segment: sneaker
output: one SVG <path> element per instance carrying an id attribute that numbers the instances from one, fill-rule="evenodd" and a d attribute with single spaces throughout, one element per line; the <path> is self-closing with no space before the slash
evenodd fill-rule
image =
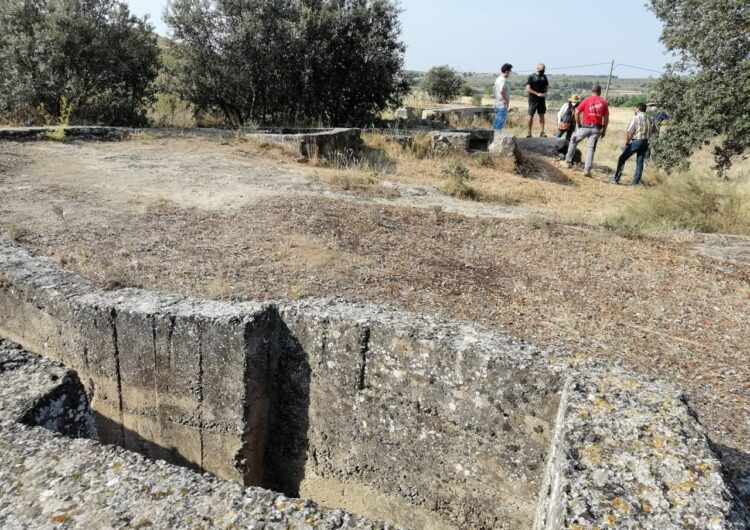
<path id="1" fill-rule="evenodd" d="M 607 180 L 611 183 L 614 184 L 619 184 L 619 179 L 614 175 L 610 175 Z"/>
<path id="2" fill-rule="evenodd" d="M 545 138 L 548 136 L 543 132 L 541 134 L 540 132 L 540 137 Z"/>

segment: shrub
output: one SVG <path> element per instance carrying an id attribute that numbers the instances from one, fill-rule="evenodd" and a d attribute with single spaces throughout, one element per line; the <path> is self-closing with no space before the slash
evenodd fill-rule
<path id="1" fill-rule="evenodd" d="M 47 137 L 52 140 L 59 141 L 64 141 L 66 137 L 66 130 L 69 125 L 71 117 L 73 113 L 73 105 L 68 100 L 66 96 L 62 96 L 59 107 L 60 109 L 60 114 L 57 120 L 57 126 L 51 131 L 47 132 Z M 45 118 L 46 123 L 50 123 L 50 118 Z"/>
<path id="2" fill-rule="evenodd" d="M 440 103 L 446 103 L 454 99 L 460 94 L 462 83 L 462 78 L 457 72 L 448 66 L 438 66 L 431 69 L 427 72 L 422 82 L 423 89 L 433 98 Z"/>
<path id="3" fill-rule="evenodd" d="M 132 16 L 125 4 L 109 0 L 35 0 L 5 0 L 0 18 L 0 64 L 3 74 L 0 78 L 0 114 L 7 116 L 23 115 L 43 104 L 52 116 L 62 116 L 62 95 L 66 96 L 75 113 L 69 118 L 79 122 L 121 125 L 138 125 L 146 122 L 146 112 L 153 98 L 154 89 L 153 82 L 157 74 L 159 62 L 155 36 L 145 20 Z"/>
<path id="4" fill-rule="evenodd" d="M 463 200 L 479 200 L 479 193 L 465 182 L 470 179 L 470 173 L 467 167 L 460 161 L 455 160 L 450 162 L 448 166 L 441 171 L 448 179 L 444 187 L 444 191 L 450 195 Z"/>
<path id="5" fill-rule="evenodd" d="M 478 106 L 482 105 L 482 97 L 480 94 L 476 94 L 472 96 L 472 103 L 474 106 Z"/>
<path id="6" fill-rule="evenodd" d="M 461 161 L 457 160 L 452 160 L 442 171 L 443 176 L 456 178 L 460 180 L 467 180 L 471 178 L 469 170 Z"/>
<path id="7" fill-rule="evenodd" d="M 463 85 L 461 88 L 461 95 L 465 97 L 470 97 L 474 96 L 475 92 L 475 90 L 469 85 Z"/>

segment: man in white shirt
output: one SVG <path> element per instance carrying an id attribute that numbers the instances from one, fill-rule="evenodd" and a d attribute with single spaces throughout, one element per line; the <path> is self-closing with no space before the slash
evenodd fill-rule
<path id="1" fill-rule="evenodd" d="M 507 80 L 511 73 L 512 69 L 512 64 L 505 63 L 501 68 L 501 73 L 496 80 L 494 85 L 495 105 L 495 121 L 492 129 L 499 130 L 504 128 L 507 117 L 510 100 L 510 88 Z"/>

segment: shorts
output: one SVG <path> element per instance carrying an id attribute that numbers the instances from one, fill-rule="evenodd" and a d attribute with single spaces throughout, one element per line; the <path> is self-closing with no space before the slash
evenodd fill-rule
<path id="1" fill-rule="evenodd" d="M 541 115 L 546 114 L 546 99 L 542 98 L 534 97 L 533 99 L 529 97 L 528 104 L 528 112 L 529 116 L 533 116 L 535 114 Z"/>

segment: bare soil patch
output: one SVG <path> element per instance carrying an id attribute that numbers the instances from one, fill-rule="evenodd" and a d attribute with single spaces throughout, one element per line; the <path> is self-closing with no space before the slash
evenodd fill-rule
<path id="1" fill-rule="evenodd" d="M 352 193 L 325 182 L 320 169 L 288 164 L 284 156 L 217 141 L 162 139 L 113 144 L 0 144 L 0 231 L 22 228 L 17 238 L 37 254 L 56 257 L 64 266 L 111 286 L 130 285 L 213 298 L 266 299 L 335 296 L 480 322 L 536 343 L 565 346 L 578 356 L 612 359 L 646 375 L 673 382 L 683 387 L 713 440 L 722 447 L 736 484 L 744 484 L 745 501 L 750 501 L 750 363 L 747 358 L 750 341 L 750 264 L 743 260 L 720 260 L 694 251 L 695 238 L 626 239 L 599 229 L 542 220 L 521 208 L 457 201 L 430 188 L 401 185 L 398 195 Z M 546 186 L 550 198 L 559 184 L 533 183 Z"/>

